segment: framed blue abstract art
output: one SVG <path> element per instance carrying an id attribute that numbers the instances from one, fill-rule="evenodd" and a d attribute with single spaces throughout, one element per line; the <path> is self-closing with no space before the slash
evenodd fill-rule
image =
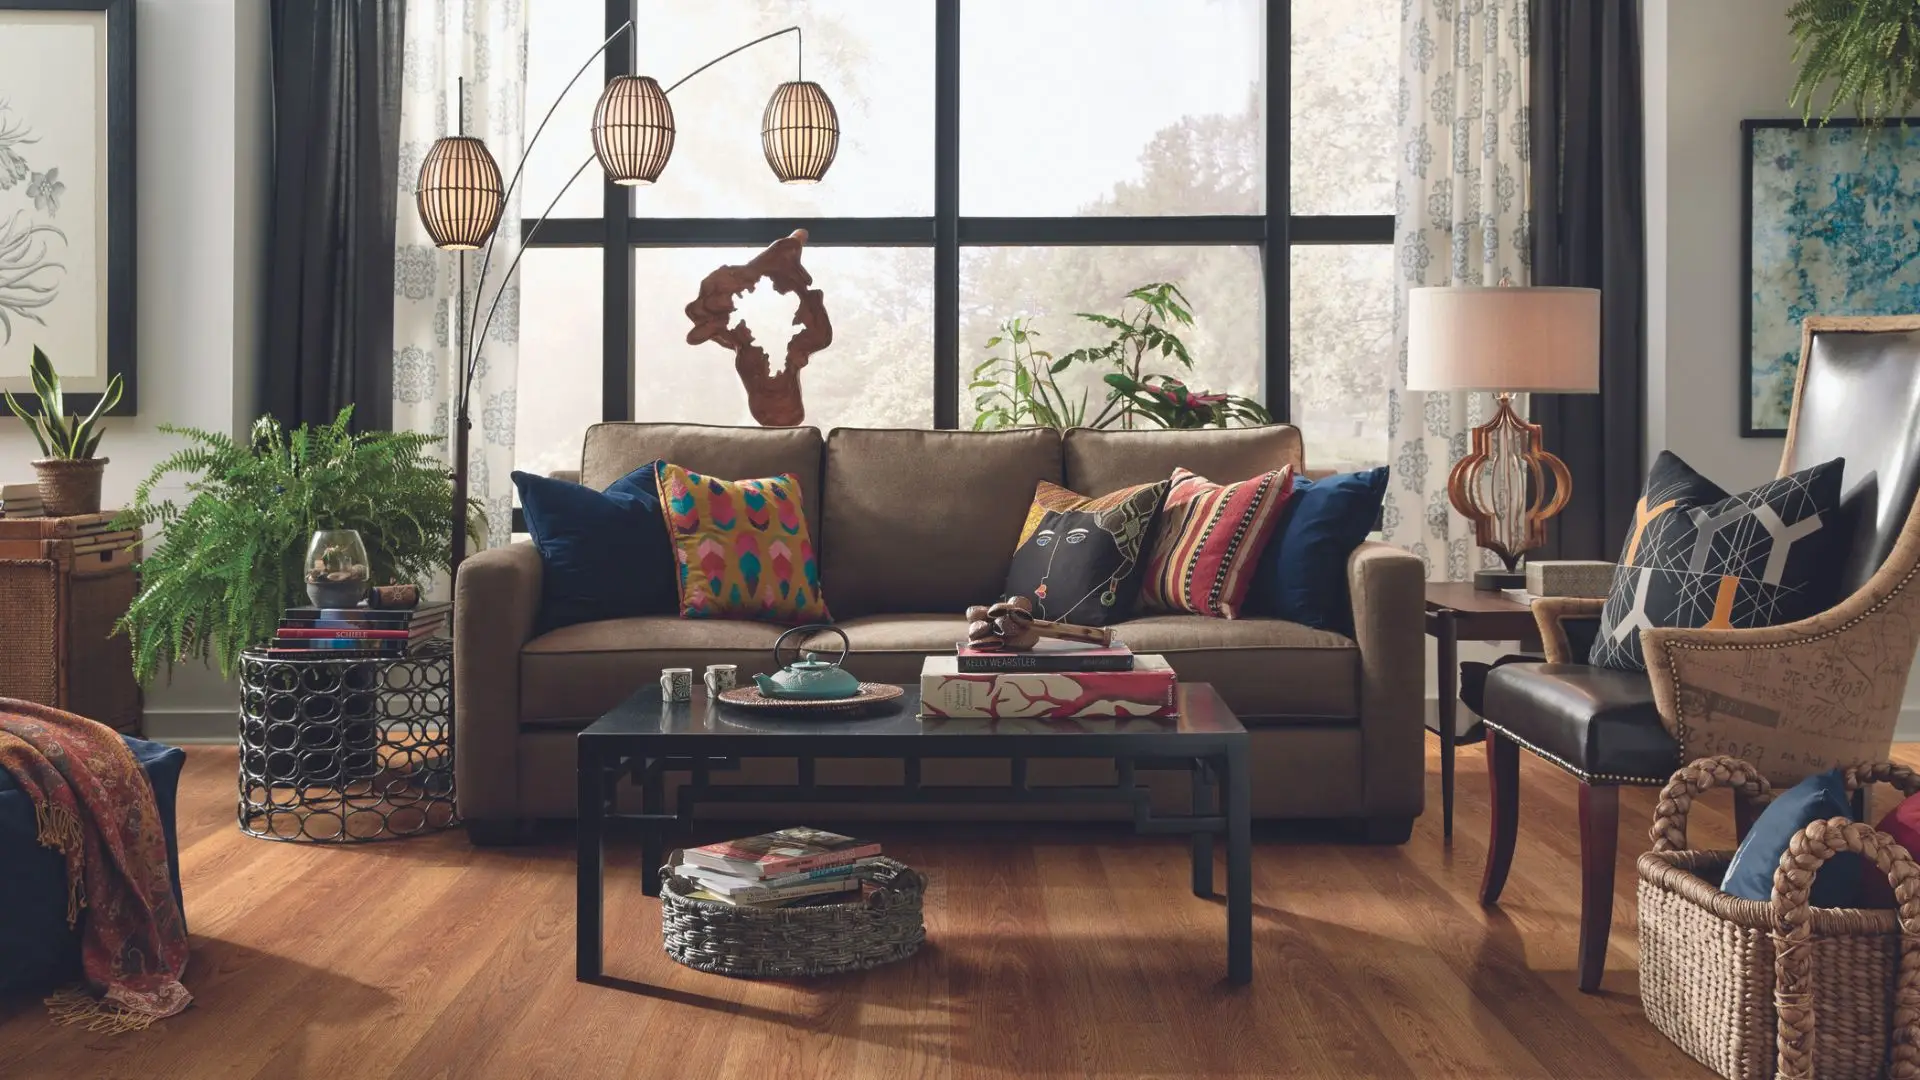
<path id="1" fill-rule="evenodd" d="M 1808 315 L 1883 315 L 1920 313 L 1920 118 L 1869 131 L 1853 121 L 1833 120 L 1823 126 L 1788 120 L 1743 121 L 1745 193 L 1743 277 L 1742 435 L 1750 438 L 1785 435 L 1801 348 L 1801 320 Z"/>

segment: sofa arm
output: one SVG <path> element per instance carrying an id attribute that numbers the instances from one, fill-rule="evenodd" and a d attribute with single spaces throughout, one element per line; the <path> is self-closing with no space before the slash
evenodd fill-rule
<path id="1" fill-rule="evenodd" d="M 1642 629 L 1641 641 L 1659 714 L 1681 746 L 1681 761 L 1719 754 L 1742 757 L 1779 788 L 1831 767 L 1885 759 L 1889 749 L 1920 634 L 1920 586 L 1913 583 L 1920 554 L 1920 537 L 1910 523 L 1907 535 L 1877 574 L 1851 596 L 1822 614 L 1795 622 L 1753 629 Z"/>
<path id="2" fill-rule="evenodd" d="M 527 541 L 477 552 L 461 563 L 455 584 L 454 640 L 456 781 L 461 815 L 469 821 L 507 820 L 518 816 L 518 756 L 520 649 L 533 635 L 542 590 L 542 561 L 536 548 Z"/>
<path id="3" fill-rule="evenodd" d="M 1363 801 L 1368 817 L 1416 816 L 1423 807 L 1425 775 L 1425 641 L 1424 637 L 1425 565 L 1419 557 L 1392 545 L 1370 541 L 1357 548 L 1347 563 L 1357 645 L 1361 655 L 1360 702 L 1363 767 Z"/>

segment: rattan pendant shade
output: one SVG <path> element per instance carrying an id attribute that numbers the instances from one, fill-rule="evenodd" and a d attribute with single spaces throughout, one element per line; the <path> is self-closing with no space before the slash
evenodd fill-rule
<path id="1" fill-rule="evenodd" d="M 768 164 L 781 182 L 791 184 L 818 183 L 835 159 L 839 137 L 839 126 L 836 108 L 817 82 L 794 81 L 781 84 L 774 92 L 763 115 L 763 148 Z"/>
<path id="2" fill-rule="evenodd" d="M 505 204 L 501 173 L 494 158 L 480 139 L 468 136 L 453 136 L 437 139 L 422 162 L 416 190 L 416 205 L 421 220 L 436 247 L 452 250 L 474 250 L 483 245 L 494 232 Z"/>
<path id="3" fill-rule="evenodd" d="M 592 125 L 592 142 L 596 156 L 610 181 L 626 186 L 654 183 L 671 157 L 675 138 L 674 118 L 670 102 L 656 80 L 648 76 L 618 76 L 607 84 L 596 107 Z"/>

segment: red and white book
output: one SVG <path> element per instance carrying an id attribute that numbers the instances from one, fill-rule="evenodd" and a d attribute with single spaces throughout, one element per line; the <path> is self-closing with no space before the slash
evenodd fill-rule
<path id="1" fill-rule="evenodd" d="M 769 833 L 686 849 L 682 855 L 685 863 L 752 880 L 772 878 L 854 861 L 881 854 L 880 844 L 808 827 L 794 827 Z"/>
<path id="2" fill-rule="evenodd" d="M 1018 672 L 972 673 L 959 671 L 957 657 L 929 656 L 923 662 L 921 682 L 921 716 L 943 718 L 1048 719 L 1167 717 L 1177 716 L 1177 674 L 1159 654 L 1137 654 L 1132 670 L 1103 672 Z"/>

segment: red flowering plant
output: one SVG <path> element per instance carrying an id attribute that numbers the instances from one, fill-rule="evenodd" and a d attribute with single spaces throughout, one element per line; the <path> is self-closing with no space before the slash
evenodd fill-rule
<path id="1" fill-rule="evenodd" d="M 1149 375 L 1137 380 L 1126 374 L 1108 374 L 1104 380 L 1119 395 L 1127 398 L 1135 410 L 1161 426 L 1169 428 L 1190 428 L 1265 425 L 1273 422 L 1270 413 L 1258 401 L 1237 395 L 1191 391 L 1177 376 Z"/>

